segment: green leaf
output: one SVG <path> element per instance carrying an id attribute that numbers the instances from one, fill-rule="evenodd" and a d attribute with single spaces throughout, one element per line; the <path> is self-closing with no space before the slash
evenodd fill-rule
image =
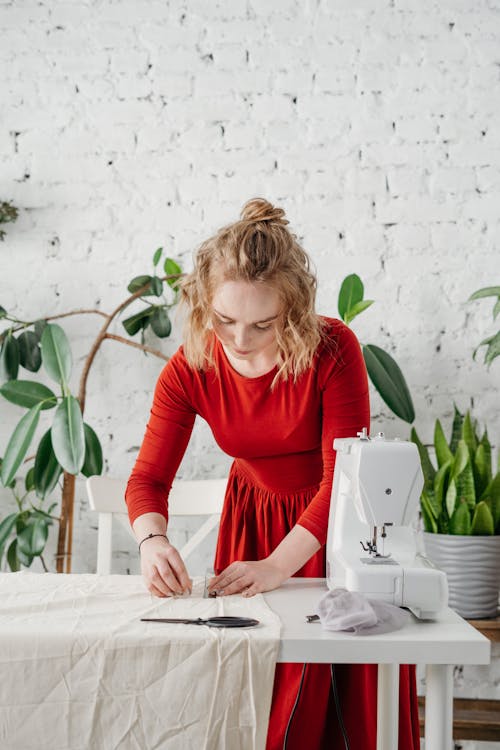
<path id="1" fill-rule="evenodd" d="M 101 444 L 95 432 L 88 424 L 84 423 L 85 445 L 85 459 L 81 472 L 87 477 L 101 474 L 103 467 L 103 456 Z"/>
<path id="2" fill-rule="evenodd" d="M 20 564 L 26 567 L 30 567 L 33 560 L 33 556 L 27 554 L 20 548 L 18 543 L 16 548 L 16 552 L 17 558 Z"/>
<path id="3" fill-rule="evenodd" d="M 10 329 L 3 341 L 0 353 L 0 382 L 3 383 L 10 380 L 15 380 L 17 377 L 19 366 L 20 355 L 19 354 L 19 346 L 17 341 L 12 335 Z"/>
<path id="4" fill-rule="evenodd" d="M 472 519 L 471 534 L 476 535 L 494 535 L 494 526 L 493 517 L 488 504 L 484 501 L 480 501 L 475 508 L 474 514 Z"/>
<path id="5" fill-rule="evenodd" d="M 163 307 L 156 307 L 151 318 L 151 327 L 155 334 L 160 338 L 164 338 L 169 336 L 172 328 L 170 319 L 165 308 Z"/>
<path id="6" fill-rule="evenodd" d="M 465 416 L 462 429 L 462 436 L 468 447 L 471 458 L 473 458 L 476 452 L 477 448 L 477 439 L 475 433 L 474 427 L 471 420 L 470 411 L 468 410 Z"/>
<path id="7" fill-rule="evenodd" d="M 21 566 L 17 556 L 17 539 L 14 539 L 10 545 L 7 552 L 7 561 L 12 572 L 18 572 Z"/>
<path id="8" fill-rule="evenodd" d="M 152 294 L 151 285 L 152 277 L 149 275 L 140 275 L 132 279 L 127 288 L 129 292 L 133 294 L 137 292 L 144 287 L 146 287 L 141 294 L 143 296 L 147 296 Z"/>
<path id="9" fill-rule="evenodd" d="M 85 451 L 85 441 L 82 415 L 78 400 L 71 395 L 63 398 L 56 410 L 51 430 L 52 445 L 57 459 L 65 471 L 75 475 L 79 473 L 84 463 Z"/>
<path id="10" fill-rule="evenodd" d="M 426 490 L 433 489 L 436 471 L 430 459 L 428 451 L 424 444 L 420 440 L 414 427 L 411 432 L 411 439 L 417 446 L 420 458 L 422 469 L 424 476 Z"/>
<path id="11" fill-rule="evenodd" d="M 491 479 L 491 462 L 488 463 L 487 453 L 483 443 L 479 443 L 474 457 L 473 470 L 476 492 L 476 496 L 480 497 Z"/>
<path id="12" fill-rule="evenodd" d="M 34 488 L 34 467 L 31 467 L 27 473 L 25 477 L 25 488 L 27 492 L 31 492 Z"/>
<path id="13" fill-rule="evenodd" d="M 70 344 L 64 331 L 61 327 L 55 324 L 47 324 L 43 331 L 41 339 L 42 360 L 45 368 L 49 376 L 58 383 L 65 384 L 68 382 L 71 373 L 72 363 L 72 357 Z"/>
<path id="14" fill-rule="evenodd" d="M 455 511 L 450 519 L 449 530 L 449 534 L 460 535 L 469 535 L 471 532 L 471 526 L 470 513 L 467 504 L 464 502 L 459 502 Z"/>
<path id="15" fill-rule="evenodd" d="M 454 458 L 452 468 L 451 476 L 455 479 L 459 477 L 462 473 L 470 459 L 470 456 L 468 448 L 464 440 L 459 440 L 456 452 Z"/>
<path id="16" fill-rule="evenodd" d="M 0 319 L 1 319 L 7 316 L 7 312 L 5 308 L 2 307 L 4 306 L 0 306 Z"/>
<path id="17" fill-rule="evenodd" d="M 42 410 L 51 409 L 56 405 L 57 399 L 55 395 L 49 388 L 42 384 L 31 381 L 21 380 L 15 380 L 13 381 L 8 381 L 0 387 L 0 392 L 2 396 L 12 403 L 27 408 L 32 408 L 35 404 L 40 404 Z"/>
<path id="18" fill-rule="evenodd" d="M 434 444 L 438 466 L 440 467 L 449 461 L 453 461 L 453 455 L 446 440 L 443 429 L 438 418 L 435 423 L 434 438 Z"/>
<path id="19" fill-rule="evenodd" d="M 368 373 L 372 382 L 384 401 L 395 414 L 408 423 L 412 423 L 416 417 L 411 397 L 403 375 L 399 367 L 390 355 L 380 348 L 374 345 L 364 345 L 363 353 Z"/>
<path id="20" fill-rule="evenodd" d="M 492 511 L 495 527 L 496 529 L 500 523 L 500 472 L 498 472 L 485 489 L 480 499 L 488 501 Z"/>
<path id="21" fill-rule="evenodd" d="M 465 500 L 471 510 L 474 508 L 476 501 L 476 497 L 472 464 L 469 459 L 464 469 L 456 479 L 457 489 L 457 495 L 460 500 Z"/>
<path id="22" fill-rule="evenodd" d="M 493 318 L 495 321 L 497 317 L 500 312 L 500 297 L 495 304 L 494 306 L 493 313 Z"/>
<path id="23" fill-rule="evenodd" d="M 177 278 L 167 278 L 167 282 L 171 288 L 177 291 L 181 280 L 182 270 L 180 266 L 171 258 L 167 258 L 164 263 L 164 272 L 167 277 L 171 276 Z"/>
<path id="24" fill-rule="evenodd" d="M 452 464 L 452 459 L 444 463 L 438 470 L 435 477 L 434 484 L 435 502 L 437 508 L 442 509 L 446 507 L 444 501 L 446 494 L 448 479 Z"/>
<path id="25" fill-rule="evenodd" d="M 495 296 L 500 297 L 500 286 L 489 287 L 483 288 L 477 291 L 470 296 L 468 301 L 476 300 L 477 299 L 491 296 Z"/>
<path id="26" fill-rule="evenodd" d="M 48 536 L 48 523 L 43 519 L 39 517 L 37 519 L 31 520 L 24 530 L 17 537 L 18 542 L 17 553 L 21 553 L 32 558 L 39 555 L 43 552 Z"/>
<path id="27" fill-rule="evenodd" d="M 424 527 L 427 532 L 433 533 L 437 533 L 438 529 L 431 502 L 430 501 L 428 493 L 423 490 L 420 500 L 423 522 L 424 520 Z"/>
<path id="28" fill-rule="evenodd" d="M 43 436 L 39 444 L 35 458 L 34 471 L 34 481 L 36 493 L 39 498 L 43 499 L 49 495 L 55 487 L 63 469 L 57 460 L 52 446 L 51 429 L 49 429 Z"/>
<path id="29" fill-rule="evenodd" d="M 159 277 L 155 276 L 151 278 L 151 290 L 152 294 L 158 297 L 160 297 L 163 291 L 163 282 Z"/>
<path id="30" fill-rule="evenodd" d="M 445 503 L 447 513 L 450 519 L 455 509 L 457 498 L 457 487 L 456 482 L 451 476 L 446 490 Z"/>
<path id="31" fill-rule="evenodd" d="M 159 247 L 155 252 L 153 256 L 153 265 L 155 268 L 158 264 L 161 257 L 163 251 L 163 247 Z"/>
<path id="32" fill-rule="evenodd" d="M 338 309 L 340 317 L 347 323 L 347 318 L 352 308 L 363 300 L 364 288 L 363 284 L 360 278 L 357 274 L 351 274 L 344 279 L 341 286 L 338 299 Z"/>
<path id="33" fill-rule="evenodd" d="M 17 339 L 19 347 L 20 361 L 21 366 L 32 372 L 37 372 L 40 368 L 42 360 L 40 346 L 40 340 L 36 333 L 32 331 L 24 331 Z"/>
<path id="34" fill-rule="evenodd" d="M 139 331 L 148 325 L 155 308 L 150 306 L 137 313 L 123 321 L 122 323 L 125 329 L 130 336 L 134 335 Z"/>
<path id="35" fill-rule="evenodd" d="M 11 534 L 16 524 L 18 513 L 16 512 L 7 516 L 1 521 L 0 526 L 0 548 L 2 551 L 4 547 L 8 538 Z"/>
<path id="36" fill-rule="evenodd" d="M 25 456 L 38 424 L 41 404 L 38 404 L 33 407 L 25 414 L 16 427 L 8 443 L 3 460 L 1 470 L 1 477 L 2 483 L 5 487 L 9 486 Z"/>
<path id="37" fill-rule="evenodd" d="M 345 321 L 347 325 L 358 315 L 366 309 L 373 304 L 373 300 L 363 300 L 356 304 L 352 307 L 350 309 L 346 314 Z"/>
<path id="38" fill-rule="evenodd" d="M 39 342 L 40 341 L 43 333 L 48 324 L 46 320 L 42 319 L 38 320 L 34 323 L 34 330 L 35 334 L 38 338 Z"/>
<path id="39" fill-rule="evenodd" d="M 452 453 L 455 453 L 460 439 L 462 434 L 463 417 L 454 403 L 454 417 L 452 427 L 452 431 L 450 443 L 450 449 Z"/>

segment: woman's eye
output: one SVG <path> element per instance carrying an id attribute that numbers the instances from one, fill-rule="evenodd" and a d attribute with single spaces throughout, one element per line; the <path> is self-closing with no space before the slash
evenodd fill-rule
<path id="1" fill-rule="evenodd" d="M 256 329 L 260 331 L 266 331 L 270 329 L 271 327 L 271 325 L 263 326 L 259 326 L 255 325 Z"/>

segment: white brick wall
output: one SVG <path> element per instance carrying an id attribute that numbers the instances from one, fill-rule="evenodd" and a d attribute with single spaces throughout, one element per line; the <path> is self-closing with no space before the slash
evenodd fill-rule
<path id="1" fill-rule="evenodd" d="M 428 439 L 437 414 L 449 425 L 453 398 L 464 410 L 473 400 L 476 418 L 488 421 L 489 434 L 497 444 L 500 427 L 498 361 L 489 371 L 470 357 L 477 342 L 494 332 L 490 302 L 464 304 L 478 287 L 500 283 L 499 243 L 500 169 L 500 4 L 483 0 L 364 0 L 335 2 L 240 0 L 230 2 L 89 0 L 0 0 L 0 199 L 13 200 L 21 214 L 0 250 L 0 303 L 22 319 L 96 305 L 109 312 L 123 297 L 130 277 L 149 271 L 152 251 L 162 244 L 189 269 L 192 249 L 217 227 L 236 217 L 245 199 L 260 194 L 282 205 L 319 270 L 319 311 L 335 315 L 338 286 L 346 273 L 359 272 L 375 305 L 353 325 L 361 340 L 387 347 L 401 364 L 414 398 L 419 432 Z M 147 416 L 153 385 L 162 363 L 106 341 L 91 374 L 86 415 L 103 439 L 108 473 L 125 476 L 131 468 Z M 198 427 L 181 469 L 185 475 L 223 475 L 229 464 L 213 444 L 208 429 Z M 80 487 L 75 538 L 75 568 L 92 568 L 96 534 Z M 100 321 L 95 315 L 66 321 L 75 351 L 74 383 Z M 407 436 L 408 427 L 394 418 L 373 394 L 374 424 L 391 435 Z M 3 402 L 0 438 L 0 455 L 18 412 Z M 116 569 L 135 569 L 135 555 L 124 540 Z M 498 693 L 498 665 L 489 684 L 470 678 L 473 691 Z M 179 335 L 161 346 L 171 354 Z"/>

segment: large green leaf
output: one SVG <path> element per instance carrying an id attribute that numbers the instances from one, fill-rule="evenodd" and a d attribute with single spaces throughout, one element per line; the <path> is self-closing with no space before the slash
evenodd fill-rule
<path id="1" fill-rule="evenodd" d="M 7 381 L 16 379 L 18 373 L 20 357 L 19 352 L 19 346 L 17 341 L 9 331 L 3 341 L 0 353 L 0 382 L 3 383 Z"/>
<path id="2" fill-rule="evenodd" d="M 9 546 L 7 553 L 7 561 L 12 572 L 16 572 L 20 570 L 20 563 L 17 554 L 17 539 L 14 539 Z"/>
<path id="3" fill-rule="evenodd" d="M 152 305 L 122 321 L 122 323 L 128 334 L 131 336 L 135 335 L 140 329 L 146 328 L 155 309 Z"/>
<path id="4" fill-rule="evenodd" d="M 6 399 L 15 404 L 29 409 L 40 402 L 42 410 L 53 408 L 57 404 L 57 399 L 55 395 L 49 388 L 42 384 L 31 381 L 21 380 L 16 380 L 12 381 L 8 381 L 0 387 L 0 392 Z"/>
<path id="5" fill-rule="evenodd" d="M 411 397 L 403 375 L 398 365 L 390 355 L 379 347 L 370 344 L 363 346 L 363 353 L 368 373 L 375 387 L 384 401 L 398 417 L 411 424 L 415 418 L 415 413 Z"/>
<path id="6" fill-rule="evenodd" d="M 345 317 L 345 321 L 348 325 L 355 317 L 361 313 L 366 309 L 373 304 L 373 300 L 362 300 L 354 305 L 346 312 Z"/>
<path id="7" fill-rule="evenodd" d="M 171 288 L 177 291 L 181 280 L 182 271 L 181 267 L 174 260 L 170 258 L 166 258 L 164 265 L 164 271 L 166 276 L 171 278 L 167 278 L 167 282 Z"/>
<path id="8" fill-rule="evenodd" d="M 48 536 L 48 525 L 45 519 L 38 517 L 31 520 L 26 527 L 17 537 L 18 543 L 17 549 L 18 557 L 20 552 L 29 557 L 34 557 L 39 555 L 43 552 Z"/>
<path id="9" fill-rule="evenodd" d="M 101 445 L 98 437 L 93 429 L 86 423 L 84 423 L 85 445 L 85 460 L 81 471 L 86 476 L 100 475 L 102 473 L 103 463 L 103 454 Z"/>
<path id="10" fill-rule="evenodd" d="M 452 426 L 452 430 L 450 444 L 450 449 L 452 453 L 455 453 L 460 439 L 462 435 L 463 416 L 454 403 L 454 417 Z"/>
<path id="11" fill-rule="evenodd" d="M 460 535 L 469 535 L 471 532 L 471 526 L 470 513 L 466 502 L 459 502 L 450 520 L 449 529 L 449 534 Z"/>
<path id="12" fill-rule="evenodd" d="M 163 247 L 160 247 L 154 252 L 153 257 L 153 266 L 156 267 L 159 262 L 160 259 L 163 251 Z"/>
<path id="13" fill-rule="evenodd" d="M 474 293 L 469 297 L 469 301 L 475 300 L 481 298 L 492 296 L 500 297 L 500 286 L 489 287 L 483 288 L 479 290 Z"/>
<path id="14" fill-rule="evenodd" d="M 446 463 L 453 460 L 453 455 L 449 447 L 441 424 L 439 419 L 437 419 L 435 424 L 434 437 L 434 444 L 438 466 L 441 467 Z"/>
<path id="15" fill-rule="evenodd" d="M 431 533 L 437 533 L 438 529 L 436 519 L 438 518 L 434 514 L 432 505 L 429 499 L 429 495 L 423 490 L 420 501 L 425 530 Z"/>
<path id="16" fill-rule="evenodd" d="M 154 293 L 151 287 L 151 284 L 153 277 L 149 275 L 140 275 L 132 279 L 127 288 L 129 292 L 133 294 L 137 292 L 144 287 L 145 287 L 141 293 L 141 296 L 149 296 L 154 294 Z"/>
<path id="17" fill-rule="evenodd" d="M 49 429 L 43 436 L 39 444 L 35 459 L 34 470 L 34 478 L 35 490 L 38 497 L 43 499 L 50 494 L 56 485 L 59 478 L 62 472 L 62 468 L 56 457 L 52 446 L 51 429 Z"/>
<path id="18" fill-rule="evenodd" d="M 13 480 L 17 471 L 25 456 L 38 424 L 41 407 L 40 403 L 33 407 L 25 414 L 16 427 L 8 443 L 2 463 L 1 470 L 1 476 L 2 484 L 7 487 Z"/>
<path id="19" fill-rule="evenodd" d="M 20 359 L 21 366 L 32 372 L 36 372 L 40 369 L 41 363 L 40 339 L 34 331 L 25 331 L 19 335 L 18 340 Z"/>
<path id="20" fill-rule="evenodd" d="M 471 534 L 476 535 L 494 535 L 494 523 L 492 514 L 488 505 L 485 501 L 481 501 L 476 505 L 472 521 L 471 530 Z"/>
<path id="21" fill-rule="evenodd" d="M 7 540 L 15 527 L 18 514 L 19 513 L 15 512 L 5 517 L 0 523 L 0 560 Z"/>
<path id="22" fill-rule="evenodd" d="M 51 378 L 59 383 L 65 384 L 68 382 L 72 366 L 72 357 L 70 344 L 64 331 L 61 327 L 55 324 L 48 324 L 44 329 L 41 338 L 42 359 L 44 367 Z"/>
<path id="23" fill-rule="evenodd" d="M 155 334 L 160 338 L 165 338 L 169 336 L 172 328 L 170 319 L 165 308 L 163 307 L 156 307 L 150 321 L 151 327 Z"/>
<path id="24" fill-rule="evenodd" d="M 349 274 L 343 281 L 339 292 L 338 303 L 338 309 L 340 317 L 346 322 L 347 315 L 353 307 L 363 300 L 364 288 L 363 284 L 360 278 L 357 274 Z"/>
<path id="25" fill-rule="evenodd" d="M 472 460 L 475 455 L 477 448 L 477 444 L 478 442 L 473 423 L 471 418 L 470 411 L 467 411 L 464 420 L 462 430 L 462 435 L 464 440 L 468 448 Z"/>
<path id="26" fill-rule="evenodd" d="M 79 403 L 76 398 L 70 395 L 63 398 L 56 410 L 51 430 L 51 437 L 53 449 L 57 459 L 65 471 L 71 474 L 78 474 L 83 466 L 85 454 L 85 441 L 82 415 Z"/>
<path id="27" fill-rule="evenodd" d="M 433 489 L 436 471 L 430 459 L 428 451 L 426 447 L 421 441 L 415 429 L 412 426 L 411 435 L 411 441 L 417 445 L 418 450 L 425 482 L 425 486 L 426 490 Z"/>

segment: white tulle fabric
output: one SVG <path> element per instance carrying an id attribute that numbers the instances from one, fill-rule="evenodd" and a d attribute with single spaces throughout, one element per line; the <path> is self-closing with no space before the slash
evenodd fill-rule
<path id="1" fill-rule="evenodd" d="M 369 598 L 357 592 L 351 592 L 342 588 L 338 588 L 329 591 L 319 600 L 317 607 L 317 613 L 324 629 L 335 631 L 350 631 L 360 635 L 366 635 L 389 632 L 400 629 L 407 623 L 410 617 L 408 612 L 394 605 L 381 601 Z"/>

